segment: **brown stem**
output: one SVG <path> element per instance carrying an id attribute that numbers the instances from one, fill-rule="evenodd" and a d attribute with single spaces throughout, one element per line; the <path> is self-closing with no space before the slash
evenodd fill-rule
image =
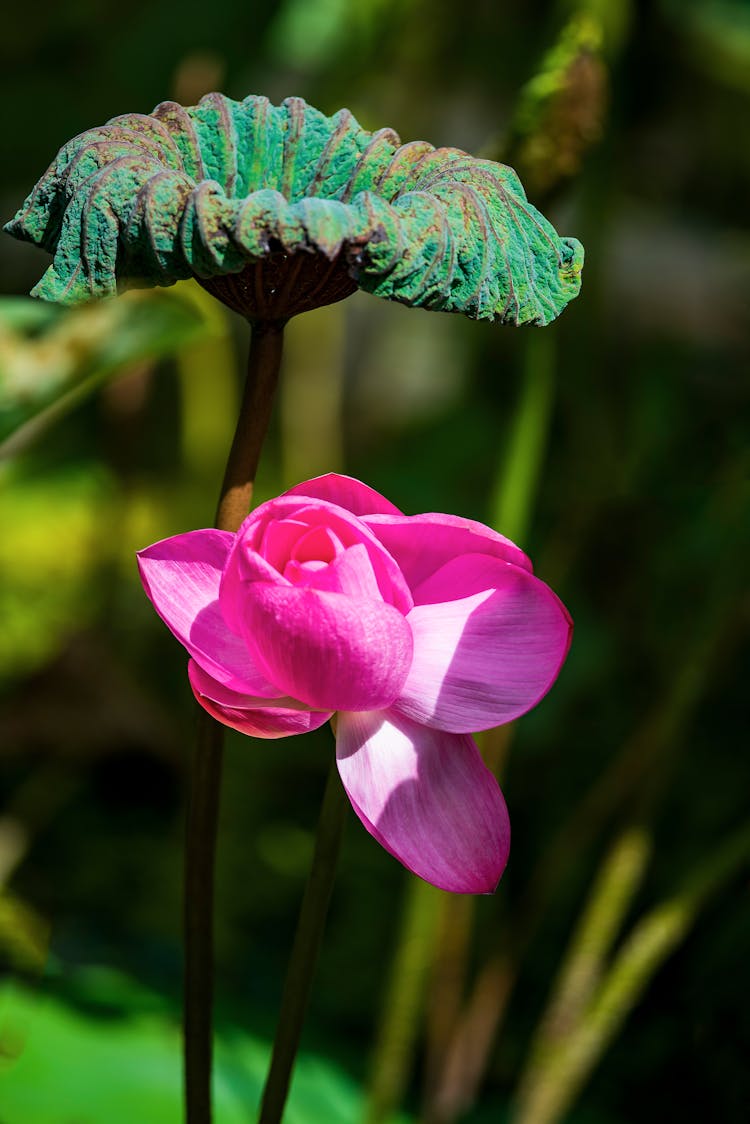
<path id="1" fill-rule="evenodd" d="M 228 459 L 214 525 L 223 530 L 236 531 L 249 512 L 254 482 L 263 442 L 269 423 L 280 366 L 283 341 L 283 321 L 260 321 L 253 324 L 246 382 L 237 426 Z"/>
<path id="2" fill-rule="evenodd" d="M 219 805 L 223 745 L 222 728 L 202 709 L 198 717 L 198 734 L 191 764 L 185 847 L 184 954 L 184 1005 L 183 1018 L 186 1124 L 210 1124 L 211 1116 L 212 1021 L 213 993 L 213 931 L 214 865 Z"/>
<path id="3" fill-rule="evenodd" d="M 213 927 L 214 865 L 219 809 L 223 740 L 223 728 L 201 709 L 197 741 L 191 764 L 186 828 L 185 867 L 184 934 L 185 946 L 183 1034 L 186 1123 L 191 1124 L 210 1124 L 212 1116 L 211 1103 L 213 979 Z M 216 526 L 221 530 L 236 531 L 249 511 L 255 476 L 271 412 L 281 359 L 283 336 L 283 322 L 255 322 L 252 330 L 246 382 L 237 425 L 228 460 L 215 519 Z"/>
<path id="4" fill-rule="evenodd" d="M 334 760 L 330 768 L 319 819 L 314 854 L 302 903 L 283 990 L 278 1022 L 270 1065 L 263 1094 L 258 1124 L 280 1124 L 283 1114 L 303 1025 L 332 890 L 348 804 Z"/>

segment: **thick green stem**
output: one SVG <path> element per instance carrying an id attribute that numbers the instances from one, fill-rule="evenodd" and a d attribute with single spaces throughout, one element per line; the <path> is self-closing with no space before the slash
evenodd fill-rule
<path id="1" fill-rule="evenodd" d="M 334 762 L 331 766 L 322 803 L 313 858 L 302 903 L 282 996 L 279 1018 L 270 1065 L 260 1109 L 259 1124 L 281 1124 L 295 1059 L 298 1048 L 331 895 L 348 803 Z"/>
<path id="2" fill-rule="evenodd" d="M 213 975 L 213 924 L 214 864 L 219 808 L 223 739 L 223 728 L 201 709 L 197 742 L 192 758 L 186 827 L 184 925 L 185 952 L 183 1033 L 184 1046 L 185 1102 L 187 1124 L 211 1124 L 211 1099 Z M 245 389 L 214 522 L 220 530 L 236 531 L 249 511 L 255 475 L 270 418 L 281 359 L 284 325 L 278 322 L 260 322 L 253 325 Z"/>

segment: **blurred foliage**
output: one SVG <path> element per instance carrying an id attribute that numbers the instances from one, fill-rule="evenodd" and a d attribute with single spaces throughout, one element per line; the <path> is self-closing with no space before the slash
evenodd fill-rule
<path id="1" fill-rule="evenodd" d="M 515 844 L 499 894 L 467 905 L 469 939 L 457 980 L 427 974 L 431 1023 L 415 1022 L 416 1073 L 406 1064 L 408 1105 L 421 1101 L 425 1044 L 446 1012 L 466 1124 L 504 1119 L 556 995 L 564 963 L 592 1000 L 570 1043 L 587 1052 L 587 1080 L 562 1118 L 574 1124 L 655 1124 L 671 1117 L 744 1124 L 750 1098 L 747 954 L 750 904 L 739 858 L 709 895 L 688 892 L 747 819 L 746 699 L 750 525 L 747 293 L 750 289 L 748 94 L 742 3 L 600 0 L 459 5 L 443 0 L 242 4 L 219 0 L 210 15 L 192 0 L 101 11 L 88 2 L 65 8 L 44 1 L 34 12 L 9 11 L 2 46 L 10 161 L 2 189 L 8 218 L 64 139 L 118 112 L 147 110 L 168 95 L 196 101 L 219 74 L 229 96 L 299 94 L 328 112 L 347 104 L 367 128 L 389 121 L 401 134 L 476 150 L 521 152 L 518 119 L 533 102 L 526 134 L 558 164 L 559 91 L 581 29 L 600 26 L 601 48 L 584 35 L 585 55 L 606 68 L 606 85 L 576 84 L 566 122 L 600 122 L 577 151 L 575 172 L 542 186 L 557 224 L 581 237 L 588 251 L 580 301 L 541 337 L 385 305 L 363 295 L 291 323 L 279 415 L 260 470 L 259 499 L 334 463 L 372 483 L 406 510 L 444 510 L 507 523 L 576 619 L 574 645 L 559 683 L 500 752 Z M 182 768 L 194 716 L 180 651 L 144 603 L 131 560 L 137 546 L 210 520 L 231 428 L 247 329 L 216 307 L 208 331 L 168 359 L 145 348 L 8 465 L 0 481 L 0 782 L 7 797 L 3 827 L 25 841 L 8 857 L 0 939 L 10 965 L 26 933 L 65 965 L 107 963 L 124 974 L 111 1020 L 53 979 L 17 1000 L 30 1017 L 26 1053 L 0 1076 L 0 1086 L 77 1097 L 86 1082 L 66 1078 L 57 1055 L 94 1073 L 101 1050 L 136 1084 L 177 1080 L 169 1045 L 180 975 L 179 928 Z M 218 875 L 217 952 L 221 1026 L 237 1028 L 241 1059 L 226 1072 L 248 1074 L 271 1034 L 330 748 L 326 732 L 262 746 L 229 738 Z M 388 950 L 394 946 L 405 881 L 401 868 L 351 822 L 303 1046 L 344 1073 L 340 1118 L 357 1120 L 355 1085 L 365 1083 Z M 6 334 L 23 349 L 64 328 L 58 312 L 20 301 Z M 24 294 L 40 274 L 40 255 L 7 239 L 0 256 L 2 291 Z M 649 863 L 632 862 L 620 894 L 597 890 L 635 827 L 650 841 Z M 603 900 L 607 922 L 582 960 L 579 937 Z M 302 1124 L 326 1124 L 336 1109 L 308 1107 Z M 25 1110 L 18 1124 L 66 1124 Z M 612 995 L 621 1017 L 605 1019 Z"/>
<path id="2" fill-rule="evenodd" d="M 57 304 L 7 298 L 0 303 L 0 457 L 15 454 L 32 438 L 109 377 L 144 360 L 152 361 L 194 341 L 208 332 L 207 318 L 200 317 L 199 306 L 183 295 L 184 287 L 178 292 L 171 290 L 124 295 L 121 299 L 90 304 L 69 315 Z"/>
<path id="3" fill-rule="evenodd" d="M 179 1023 L 158 997 L 118 974 L 92 968 L 67 985 L 65 1000 L 14 983 L 0 994 L 0 1072 L 3 1124 L 56 1124 L 74 1120 L 79 1124 L 172 1124 L 178 1117 L 181 1103 Z M 242 1030 L 226 1026 L 218 1036 L 216 1052 L 215 1107 L 217 1124 L 241 1124 L 249 1119 L 259 1101 L 268 1060 L 268 1046 Z M 285 1120 L 290 1124 L 305 1124 L 317 1120 L 337 1124 L 349 1124 L 359 1113 L 359 1095 L 355 1085 L 339 1069 L 311 1055 L 300 1057 Z M 392 1124 L 407 1124 L 402 1115 Z"/>
<path id="4" fill-rule="evenodd" d="M 744 828 L 699 865 L 673 897 L 650 910 L 627 936 L 605 973 L 603 962 L 632 892 L 632 883 L 640 878 L 648 845 L 639 831 L 626 833 L 607 856 L 564 963 L 553 999 L 541 1022 L 529 1059 L 528 1069 L 520 1078 L 517 1110 L 512 1117 L 513 1124 L 548 1124 L 563 1117 L 591 1070 L 650 981 L 652 975 L 688 931 L 706 897 L 737 872 L 750 859 L 750 829 Z"/>
<path id="5" fill-rule="evenodd" d="M 272 56 L 284 65 L 295 65 L 305 69 L 315 69 L 326 65 L 353 37 L 363 43 L 372 42 L 394 17 L 395 0 L 360 0 L 355 6 L 344 0 L 291 0 L 282 7 L 269 35 L 269 48 Z"/>
<path id="6" fill-rule="evenodd" d="M 0 892 L 0 948 L 14 969 L 29 971 L 39 971 L 43 969 L 47 958 L 49 933 L 49 926 L 34 913 L 27 905 L 10 894 Z"/>
<path id="7" fill-rule="evenodd" d="M 750 9 L 744 0 L 689 0 L 678 5 L 675 0 L 663 0 L 666 10 L 680 25 L 687 39 L 690 51 L 696 65 L 704 69 L 714 80 L 736 88 L 745 94 L 750 93 Z"/>
<path id="8" fill-rule="evenodd" d="M 92 580 L 101 562 L 101 536 L 116 485 L 104 466 L 79 464 L 51 479 L 21 479 L 20 472 L 5 472 L 0 497 L 0 523 L 4 529 L 0 544 L 0 615 L 4 623 L 0 633 L 0 683 L 10 675 L 21 677 L 56 656 L 72 630 L 84 627 L 102 610 L 97 584 Z"/>
<path id="9" fill-rule="evenodd" d="M 554 47 L 543 60 L 539 70 L 520 92 L 506 159 L 522 169 L 532 195 L 545 194 L 578 171 L 584 154 L 601 136 L 607 96 L 607 70 L 601 58 L 603 43 L 603 28 L 595 19 L 586 14 L 577 13 L 566 25 Z"/>

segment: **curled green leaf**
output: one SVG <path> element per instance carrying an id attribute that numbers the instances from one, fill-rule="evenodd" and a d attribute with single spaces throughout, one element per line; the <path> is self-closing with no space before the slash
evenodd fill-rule
<path id="1" fill-rule="evenodd" d="M 529 203 L 518 177 L 510 167 L 418 141 L 403 145 L 391 128 L 367 133 L 345 108 L 328 118 L 299 98 L 290 98 L 277 108 L 258 95 L 237 102 L 214 92 L 189 109 L 166 101 L 149 115 L 127 114 L 77 136 L 65 145 L 6 230 L 49 251 L 55 258 L 32 295 L 71 305 L 134 287 L 165 285 L 192 276 L 231 307 L 251 318 L 282 318 L 345 297 L 357 288 L 406 304 L 518 324 L 549 324 L 579 292 L 583 250 L 577 239 L 559 237 L 549 222 Z"/>

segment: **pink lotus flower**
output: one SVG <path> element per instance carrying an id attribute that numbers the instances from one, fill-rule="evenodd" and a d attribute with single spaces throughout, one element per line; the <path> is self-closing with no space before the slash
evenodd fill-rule
<path id="1" fill-rule="evenodd" d="M 354 810 L 368 831 L 411 871 L 442 889 L 459 892 L 493 892 L 506 865 L 511 837 L 506 806 L 497 781 L 484 764 L 470 733 L 508 722 L 532 708 L 552 686 L 568 650 L 572 627 L 569 615 L 554 593 L 534 575 L 528 558 L 510 541 L 478 522 L 443 514 L 405 515 L 371 488 L 352 478 L 331 474 L 301 484 L 252 511 L 236 534 L 209 529 L 173 536 L 138 553 L 143 586 L 160 616 L 189 653 L 188 677 L 198 702 L 219 721 L 249 735 L 272 739 L 315 729 L 336 716 L 336 750 L 339 773 Z"/>

